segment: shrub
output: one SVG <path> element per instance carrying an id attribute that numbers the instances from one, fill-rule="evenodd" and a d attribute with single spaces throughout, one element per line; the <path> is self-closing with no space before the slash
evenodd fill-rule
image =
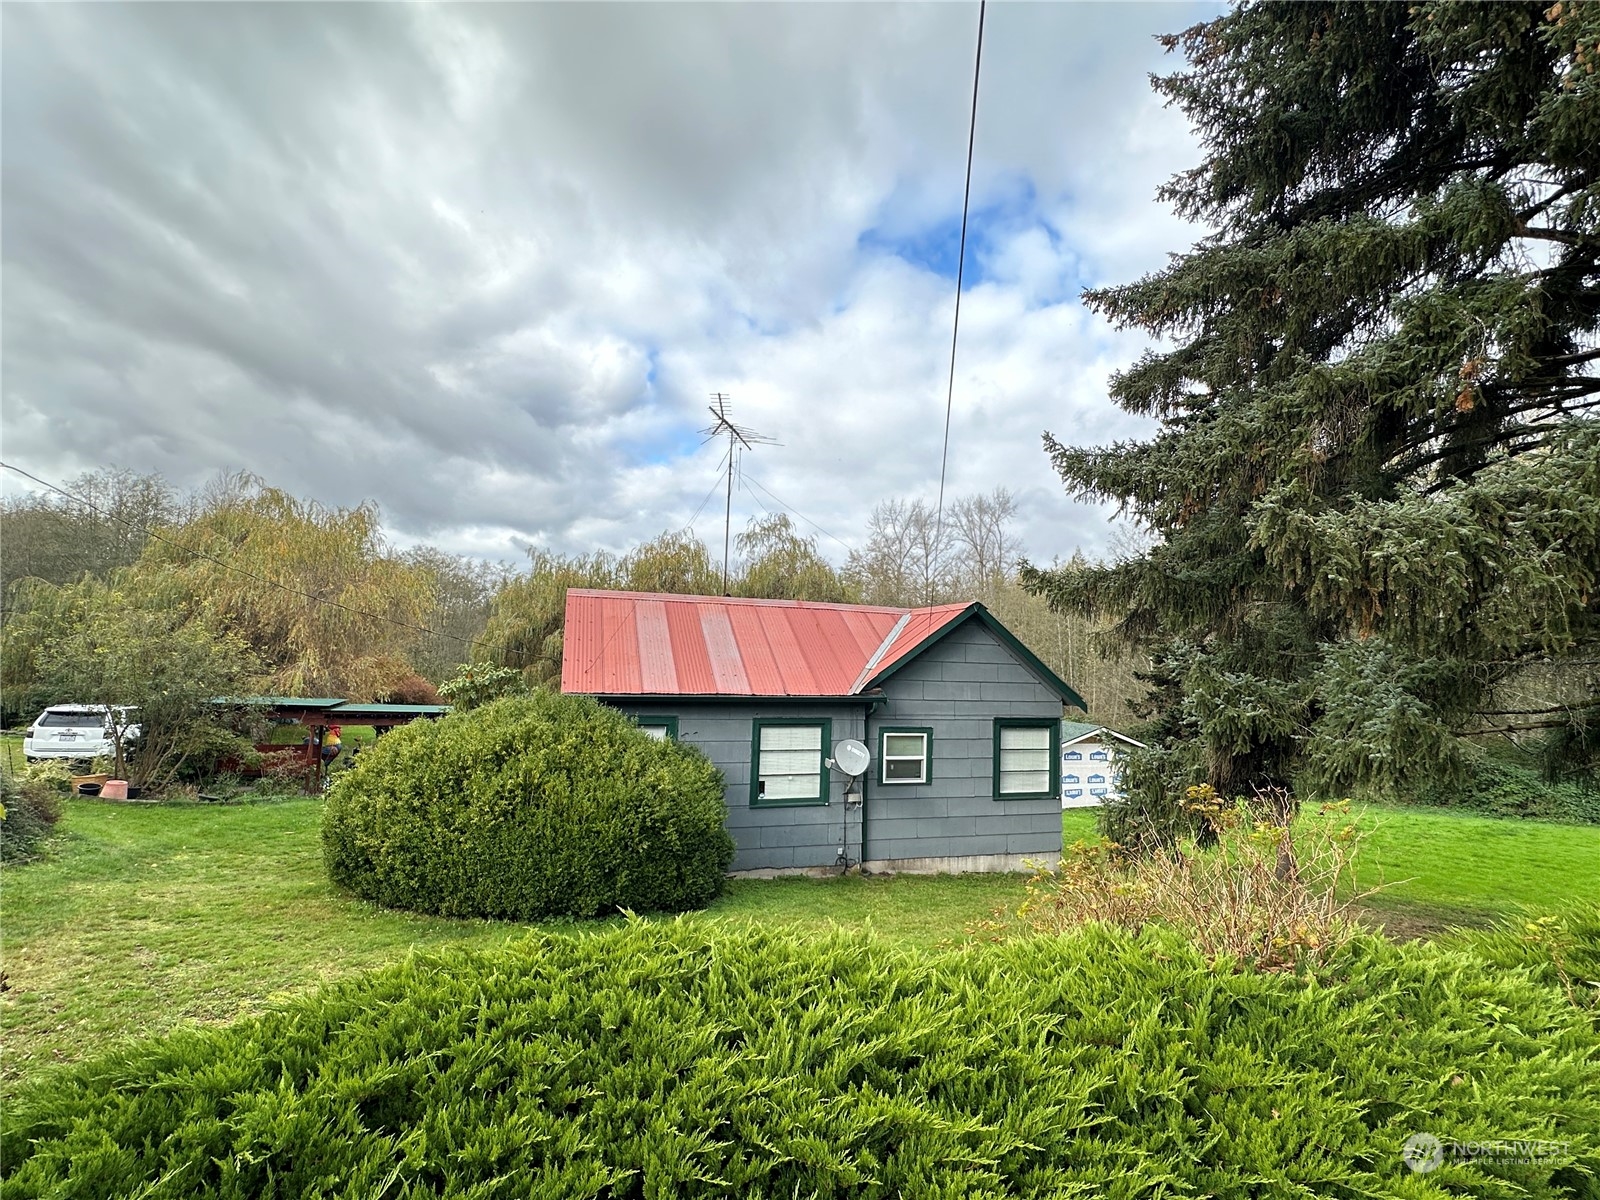
<path id="1" fill-rule="evenodd" d="M 1600 901 L 1575 906 L 1559 914 L 1526 913 L 1507 919 L 1487 929 L 1462 931 L 1453 935 L 1453 943 L 1470 950 L 1476 957 L 1501 967 L 1529 969 L 1538 980 L 1560 988 L 1575 1005 L 1600 1011 Z"/>
<path id="2" fill-rule="evenodd" d="M 27 861 L 37 857 L 42 850 L 44 841 L 61 817 L 70 785 L 70 773 L 63 763 L 47 762 L 29 765 L 20 772 L 0 774 L 0 861 L 11 863 Z"/>
<path id="3" fill-rule="evenodd" d="M 901 1196 L 1591 1196 L 1600 1176 L 1599 1034 L 1557 993 L 1516 972 L 1493 973 L 1464 954 L 1361 938 L 1315 977 L 1216 972 L 1179 936 L 1153 930 L 1137 936 L 1101 928 L 926 957 L 854 934 L 706 933 L 690 925 L 633 923 L 597 936 L 538 936 L 503 950 L 419 956 L 221 1030 L 188 1031 L 43 1080 L 5 1110 L 7 1196 L 502 1196 L 506 1197 Z M 1423 1180 L 1402 1167 L 1401 1144 L 1414 1131 L 1450 1140 L 1537 1139 L 1562 1145 L 1532 1162 L 1451 1161 Z"/>
<path id="4" fill-rule="evenodd" d="M 528 689 L 522 672 L 514 668 L 479 663 L 461 665 L 453 677 L 439 686 L 438 692 L 446 702 L 462 710 L 470 710 L 503 698 L 528 695 Z"/>
<path id="5" fill-rule="evenodd" d="M 303 750 L 296 746 L 283 749 L 256 753 L 256 767 L 263 790 L 279 792 L 303 792 L 309 789 L 314 778 L 314 768 Z"/>
<path id="6" fill-rule="evenodd" d="M 1600 824 L 1600 788 L 1574 781 L 1553 782 L 1545 778 L 1534 763 L 1520 763 L 1485 754 L 1467 763 L 1467 781 L 1456 786 L 1433 784 L 1402 798 L 1416 804 L 1457 808 L 1486 815 L 1594 824 Z"/>
<path id="7" fill-rule="evenodd" d="M 443 703 L 438 689 L 432 682 L 420 675 L 413 673 L 399 680 L 383 698 L 384 703 L 415 705 L 437 705 Z"/>
<path id="8" fill-rule="evenodd" d="M 1102 804 L 1096 816 L 1100 834 L 1132 854 L 1140 854 L 1171 846 L 1201 832 L 1204 823 L 1182 801 L 1188 787 L 1205 778 L 1194 741 L 1184 741 L 1170 748 L 1148 747 L 1120 755 L 1118 795 Z"/>
<path id="9" fill-rule="evenodd" d="M 1222 802 L 1208 785 L 1189 788 L 1186 809 L 1209 830 L 1211 836 L 1129 854 L 1107 838 L 1070 846 L 1057 868 L 1040 870 L 1028 884 L 1028 896 L 1019 913 L 1028 930 L 1051 933 L 1098 920 L 1136 931 L 1150 923 L 1168 924 L 1184 932 L 1211 962 L 1225 959 L 1267 970 L 1286 970 L 1325 958 L 1359 931 L 1350 906 L 1360 895 L 1352 888 L 1358 833 L 1349 820 L 1349 803 L 1326 805 L 1291 826 L 1285 797 L 1278 797 L 1281 824 L 1251 819 L 1250 810 L 1266 807 L 1269 796 L 1247 806 L 1244 801 Z"/>
<path id="10" fill-rule="evenodd" d="M 405 727 L 382 737 L 330 789 L 323 822 L 324 859 L 335 882 L 384 905 L 447 915 L 526 919 L 562 914 L 590 916 L 623 909 L 676 911 L 701 906 L 720 893 L 732 855 L 720 773 L 699 751 L 644 735 L 628 718 L 589 699 L 544 692 Z"/>

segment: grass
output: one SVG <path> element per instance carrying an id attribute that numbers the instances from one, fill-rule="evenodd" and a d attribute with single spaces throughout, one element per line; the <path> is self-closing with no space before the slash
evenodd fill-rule
<path id="1" fill-rule="evenodd" d="M 0 734 L 0 769 L 9 773 L 19 771 L 24 765 L 23 743 L 24 739 L 22 734 Z"/>
<path id="2" fill-rule="evenodd" d="M 388 911 L 346 897 L 325 881 L 317 832 L 321 801 L 311 798 L 245 806 L 125 806 L 73 800 L 52 858 L 3 872 L 4 966 L 10 990 L 0 997 L 0 1093 L 53 1063 L 77 1060 L 127 1036 L 159 1032 L 187 1022 L 223 1022 L 254 1012 L 326 980 L 400 958 L 411 948 L 499 945 L 528 927 L 496 922 L 445 920 Z M 1364 809 L 1363 881 L 1395 884 L 1370 902 L 1371 911 L 1398 933 L 1425 932 L 1455 923 L 1485 923 L 1517 903 L 1550 909 L 1593 896 L 1600 873 L 1600 828 L 1514 822 L 1417 809 Z M 786 923 L 808 928 L 869 925 L 883 935 L 925 947 L 961 939 L 968 924 L 1022 899 L 1022 881 L 1016 876 L 904 877 L 735 881 L 723 898 L 690 921 Z M 1076 809 L 1063 815 L 1067 842 L 1094 835 L 1094 812 Z M 546 928 L 593 929 L 596 923 L 559 922 Z"/>
<path id="3" fill-rule="evenodd" d="M 1357 821 L 1364 833 L 1358 857 L 1358 885 L 1383 889 L 1363 902 L 1366 910 L 1394 933 L 1426 932 L 1450 925 L 1485 925 L 1517 908 L 1552 909 L 1576 901 L 1600 899 L 1600 827 L 1474 816 L 1436 809 L 1369 807 L 1358 810 Z"/>
<path id="4" fill-rule="evenodd" d="M 69 801 L 64 838 L 52 859 L 4 872 L 4 969 L 11 989 L 0 999 L 0 1090 L 50 1063 L 74 1060 L 122 1036 L 159 1032 L 185 1021 L 228 1021 L 325 980 L 400 958 L 409 948 L 500 944 L 528 927 L 508 923 L 447 920 L 388 911 L 338 893 L 324 877 L 317 831 L 321 801 L 312 798 L 244 806 L 119 806 L 90 801 Z M 1020 898 L 1021 884 L 1015 875 L 946 878 L 736 881 L 711 910 L 690 920 L 780 920 L 809 927 L 870 925 L 885 935 L 925 946 L 960 937 L 966 924 Z M 546 928 L 593 929 L 596 923 L 556 922 Z"/>

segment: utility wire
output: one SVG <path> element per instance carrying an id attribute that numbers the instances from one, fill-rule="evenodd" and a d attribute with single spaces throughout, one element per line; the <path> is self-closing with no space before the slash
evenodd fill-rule
<path id="1" fill-rule="evenodd" d="M 853 552 L 854 548 L 783 500 L 751 475 L 742 473 L 741 479 L 764 493 L 777 504 L 847 550 Z"/>
<path id="2" fill-rule="evenodd" d="M 975 130 L 986 6 L 986 0 L 980 0 L 976 51 L 972 90 L 965 183 L 958 255 L 958 272 L 952 335 L 938 498 L 936 530 L 936 544 L 942 543 L 943 509 L 953 397 L 953 390 L 964 271 L 965 245 L 967 234 L 975 140 Z"/>
<path id="3" fill-rule="evenodd" d="M 82 506 L 104 518 L 115 521 L 156 541 L 170 546 L 195 558 L 209 562 L 231 572 L 314 602 L 336 608 L 351 614 L 383 622 L 430 636 L 445 638 L 469 646 L 488 645 L 476 639 L 464 638 L 351 606 L 310 593 L 237 566 L 224 560 L 186 546 L 143 525 L 100 508 L 91 502 L 9 463 L 0 462 L 0 467 L 10 470 L 59 495 Z"/>
<path id="4" fill-rule="evenodd" d="M 687 532 L 692 532 L 695 522 L 706 507 L 715 491 L 723 485 L 722 474 L 722 462 L 726 457 L 726 453 L 719 460 L 717 472 L 717 478 L 682 529 Z"/>

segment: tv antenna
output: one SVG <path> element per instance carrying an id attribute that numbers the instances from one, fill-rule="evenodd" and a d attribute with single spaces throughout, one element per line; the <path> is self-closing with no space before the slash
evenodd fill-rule
<path id="1" fill-rule="evenodd" d="M 728 439 L 727 476 L 725 515 L 724 559 L 722 577 L 723 594 L 728 595 L 729 563 L 731 536 L 731 498 L 737 455 L 741 448 L 752 451 L 756 445 L 779 445 L 775 440 L 733 423 L 728 413 L 729 395 L 718 392 L 711 395 L 713 403 L 708 407 L 714 418 L 713 424 L 700 431 L 708 441 L 725 435 Z"/>

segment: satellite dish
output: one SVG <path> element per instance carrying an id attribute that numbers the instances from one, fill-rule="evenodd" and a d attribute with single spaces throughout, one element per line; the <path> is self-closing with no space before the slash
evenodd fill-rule
<path id="1" fill-rule="evenodd" d="M 864 774 L 870 763 L 870 754 L 868 748 L 860 740 L 848 739 L 836 744 L 833 754 L 834 764 L 842 772 L 853 777 Z"/>

